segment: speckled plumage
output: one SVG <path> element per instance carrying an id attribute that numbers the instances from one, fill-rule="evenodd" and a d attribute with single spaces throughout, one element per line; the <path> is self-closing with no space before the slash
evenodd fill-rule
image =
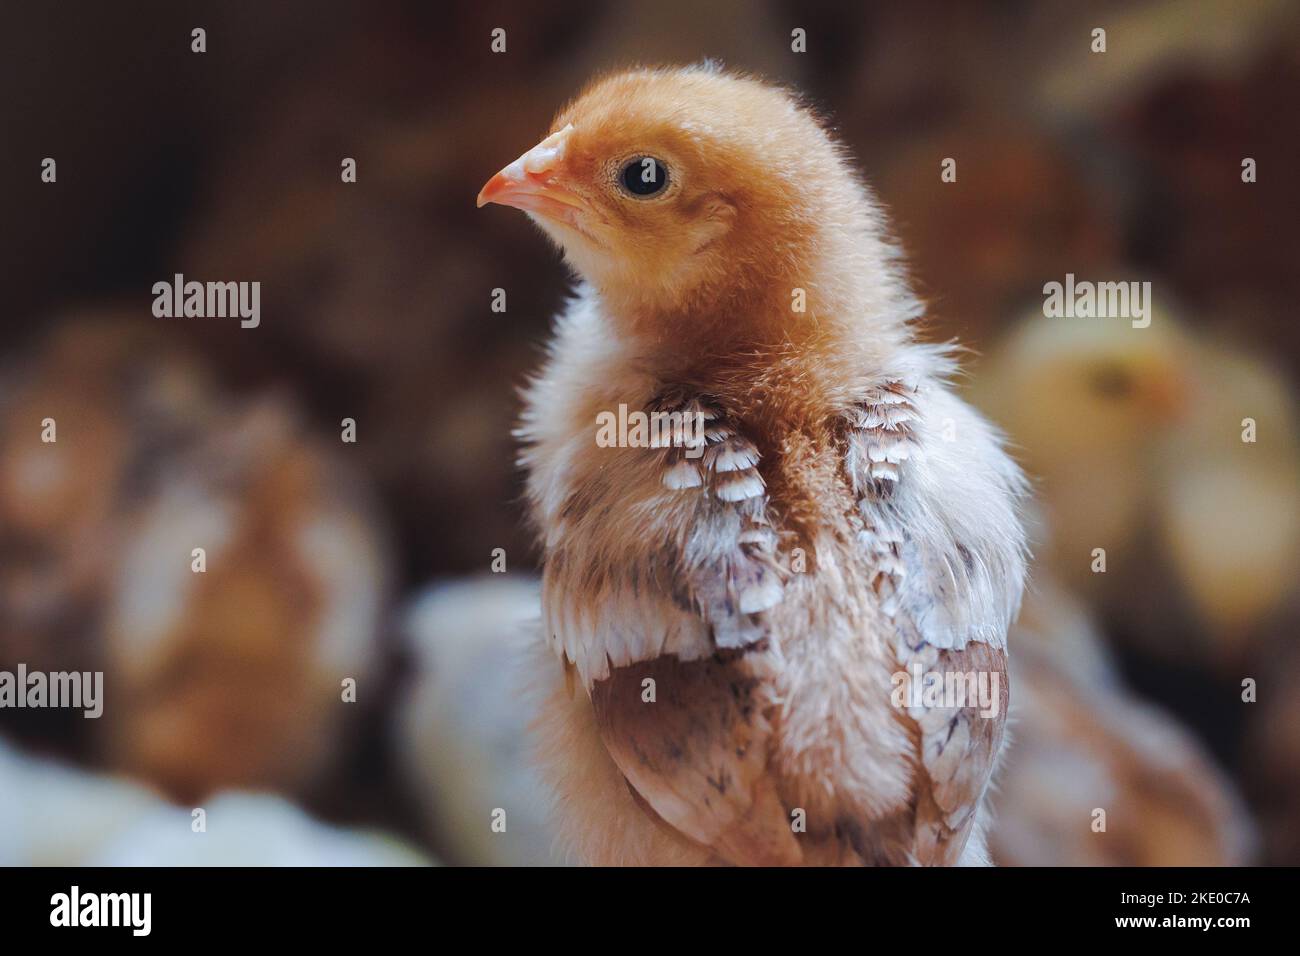
<path id="1" fill-rule="evenodd" d="M 624 73 L 598 82 L 556 119 L 551 133 L 571 125 L 558 163 L 531 189 L 564 188 L 584 209 L 576 227 L 535 215 L 585 281 L 557 326 L 546 364 L 529 389 L 520 434 L 532 508 L 544 550 L 543 627 L 561 665 L 537 663 L 555 679 L 538 720 L 544 763 L 558 794 L 559 823 L 578 857 L 591 862 L 789 864 L 983 862 L 979 810 L 1001 744 L 1005 702 L 1005 633 L 1018 605 L 1024 573 L 1023 537 L 1015 506 L 1023 483 L 992 430 L 950 391 L 950 351 L 916 343 L 911 323 L 921 311 L 902 278 L 878 208 L 823 128 L 785 92 L 750 79 L 702 68 Z M 598 447 L 596 416 L 621 404 L 633 409 L 689 409 L 705 415 L 705 447 Z M 909 667 L 998 675 L 1003 697 L 996 713 L 891 700 L 897 673 Z M 677 191 L 650 205 L 618 196 L 600 172 L 623 153 L 657 155 L 667 164 Z"/>

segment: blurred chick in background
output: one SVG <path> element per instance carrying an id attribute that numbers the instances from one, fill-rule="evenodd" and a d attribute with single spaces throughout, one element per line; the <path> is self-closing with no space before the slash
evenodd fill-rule
<path id="1" fill-rule="evenodd" d="M 104 670 L 105 716 L 87 725 L 65 721 L 63 712 L 3 711 L 17 731 L 38 730 L 70 752 L 92 754 L 179 797 L 195 799 L 224 786 L 261 786 L 300 789 L 344 751 L 352 705 L 341 701 L 343 678 L 355 678 L 360 700 L 373 688 L 380 623 L 388 598 L 387 546 L 370 492 L 337 452 L 328 453 L 307 432 L 289 403 L 270 396 L 234 403 L 196 358 L 163 330 L 105 308 L 70 315 L 0 380 L 6 398 L 0 429 L 0 666 L 24 663 L 33 670 Z M 192 571 L 194 548 L 205 548 L 206 571 Z M 45 420 L 52 420 L 54 442 L 42 441 Z"/>
<path id="2" fill-rule="evenodd" d="M 1005 427 L 1035 487 L 1047 527 L 1035 555 L 1065 586 L 1125 621 L 1122 638 L 1137 642 L 1146 652 L 1234 674 L 1248 656 L 1248 643 L 1285 603 L 1300 547 L 1300 441 L 1291 386 L 1276 371 L 1246 352 L 1188 331 L 1170 310 L 1156 309 L 1149 328 L 1135 328 L 1124 319 L 1057 319 L 1031 311 L 980 364 L 971 392 L 973 400 Z M 1106 573 L 1093 572 L 1095 548 L 1106 550 Z M 1256 421 L 1256 442 L 1242 441 L 1245 418 Z"/>
<path id="3" fill-rule="evenodd" d="M 401 614 L 401 636 L 413 662 L 409 689 L 398 706 L 395 722 L 396 746 L 403 777 L 423 810 L 424 829 L 450 863 L 478 865 L 540 865 L 561 862 L 550 823 L 545 788 L 528 743 L 529 727 L 535 716 L 535 703 L 522 690 L 528 683 L 521 661 L 523 650 L 535 640 L 540 617 L 540 583 L 535 577 L 489 575 L 477 578 L 439 582 L 415 594 Z M 504 811 L 504 832 L 493 831 L 493 812 Z"/>
<path id="4" fill-rule="evenodd" d="M 36 670 L 91 669 L 98 659 L 97 623 L 109 576 L 117 558 L 115 548 L 126 501 L 141 481 L 148 462 L 185 436 L 205 427 L 214 417 L 212 384 L 192 354 L 125 311 L 102 307 L 63 315 L 54 331 L 13 360 L 0 375 L 0 586 L 0 666 L 24 662 Z"/>
<path id="5" fill-rule="evenodd" d="M 1144 525 L 1156 491 L 1153 481 L 1162 439 L 1187 410 L 1193 383 L 1189 345 L 1184 332 L 1164 313 L 1156 312 L 1148 328 L 1134 328 L 1127 319 L 1046 318 L 1039 307 L 1031 310 L 977 368 L 970 397 L 1007 431 L 1014 452 L 1035 484 L 1037 501 L 1051 530 L 1045 541 L 1035 543 L 1036 561 L 1047 564 L 1064 584 L 1091 599 L 1112 579 L 1092 572 L 1093 549 L 1105 548 L 1108 574 L 1128 574 L 1125 564 Z"/>
<path id="6" fill-rule="evenodd" d="M 369 496 L 339 458 L 306 435 L 290 409 L 269 397 L 230 412 L 183 451 L 162 462 L 125 522 L 119 567 L 106 611 L 104 652 L 107 696 L 113 703 L 102 720 L 110 765 L 154 782 L 176 797 L 193 800 L 224 786 L 301 790 L 342 750 L 358 706 L 344 699 L 344 682 L 355 681 L 355 700 L 374 690 L 381 618 L 389 598 L 385 546 Z M 204 572 L 194 571 L 194 548 L 203 548 Z"/>

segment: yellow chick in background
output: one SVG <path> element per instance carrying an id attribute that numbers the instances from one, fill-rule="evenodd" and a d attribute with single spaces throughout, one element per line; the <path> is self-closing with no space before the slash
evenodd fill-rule
<path id="1" fill-rule="evenodd" d="M 1292 384 L 1268 362 L 1238 347 L 1216 341 L 1198 341 L 1193 358 L 1198 384 L 1187 416 L 1161 446 L 1156 475 L 1158 527 L 1162 549 L 1180 587 L 1205 627 L 1212 645 L 1200 651 L 1218 668 L 1235 673 L 1257 644 L 1261 628 L 1274 618 L 1293 594 L 1295 575 L 1300 566 L 1300 432 Z"/>
<path id="2" fill-rule="evenodd" d="M 1026 314 L 977 366 L 970 390 L 972 400 L 1006 430 L 1015 455 L 1033 481 L 1037 503 L 1051 529 L 1050 539 L 1034 546 L 1037 562 L 1049 566 L 1062 583 L 1088 598 L 1095 598 L 1111 579 L 1094 571 L 1095 549 L 1105 549 L 1106 574 L 1123 577 L 1132 571 L 1124 563 L 1133 553 L 1156 492 L 1152 479 L 1163 438 L 1187 414 L 1193 382 L 1190 339 L 1167 312 L 1156 310 L 1148 327 L 1139 329 L 1123 318 L 1048 318 L 1037 307 Z"/>
<path id="3" fill-rule="evenodd" d="M 1038 504 L 1052 532 L 1034 545 L 1037 560 L 1072 591 L 1126 621 L 1124 637 L 1150 652 L 1221 669 L 1241 664 L 1251 635 L 1285 604 L 1300 548 L 1300 442 L 1292 386 L 1278 373 L 1247 352 L 1189 331 L 1170 311 L 1155 308 L 1150 327 L 1136 328 L 1123 318 L 1045 318 L 1038 309 L 1025 316 L 979 366 L 969 395 L 1008 432 L 1015 453 L 1033 480 Z M 1104 574 L 1097 551 L 1104 550 Z"/>

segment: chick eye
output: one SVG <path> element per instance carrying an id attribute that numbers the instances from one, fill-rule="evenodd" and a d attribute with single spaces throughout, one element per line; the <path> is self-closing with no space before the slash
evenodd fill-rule
<path id="1" fill-rule="evenodd" d="M 622 186 L 631 194 L 638 197 L 648 197 L 660 192 L 668 185 L 668 169 L 662 161 L 650 156 L 634 158 L 624 166 L 621 175 Z"/>
<path id="2" fill-rule="evenodd" d="M 1129 397 L 1134 390 L 1136 384 L 1128 370 L 1117 364 L 1107 363 L 1093 369 L 1090 378 L 1094 392 L 1108 399 L 1121 399 Z"/>

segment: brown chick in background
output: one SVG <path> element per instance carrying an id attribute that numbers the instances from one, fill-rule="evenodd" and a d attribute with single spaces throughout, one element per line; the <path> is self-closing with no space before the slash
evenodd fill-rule
<path id="1" fill-rule="evenodd" d="M 186 435 L 204 426 L 214 413 L 213 386 L 198 363 L 170 337 L 133 319 L 127 311 L 101 306 L 56 316 L 53 330 L 13 358 L 0 375 L 0 555 L 0 668 L 22 661 L 35 670 L 98 669 L 97 621 L 105 589 L 117 559 L 116 544 L 125 503 L 154 459 Z"/>
<path id="2" fill-rule="evenodd" d="M 129 512 L 104 625 L 106 706 L 101 728 L 109 765 L 154 783 L 175 798 L 190 800 L 227 786 L 301 790 L 342 753 L 359 704 L 344 701 L 344 679 L 355 679 L 357 702 L 369 692 L 377 663 L 380 620 L 386 606 L 387 574 L 381 535 L 365 489 L 339 460 L 306 435 L 291 409 L 271 397 L 227 413 L 190 447 L 164 460 Z M 203 548 L 206 571 L 195 572 L 193 549 Z"/>
<path id="3" fill-rule="evenodd" d="M 922 310 L 898 272 L 898 251 L 883 237 L 883 215 L 825 129 L 785 91 L 706 67 L 630 71 L 599 80 L 558 115 L 545 139 L 487 183 L 478 200 L 523 208 L 559 246 L 584 283 L 558 325 L 546 367 L 529 390 L 522 427 L 530 500 L 544 549 L 543 628 L 561 663 L 537 661 L 538 679 L 552 686 L 539 715 L 545 767 L 557 792 L 560 828 L 580 859 L 595 863 L 880 864 L 984 863 L 982 806 L 1005 719 L 1005 633 L 1018 605 L 1023 576 L 1023 537 L 1015 506 L 1022 480 L 992 431 L 945 383 L 955 367 L 946 349 L 917 344 L 910 324 Z M 894 697 L 895 675 L 910 665 L 927 672 L 976 674 L 999 683 L 992 709 Z M 652 447 L 604 447 L 597 437 L 598 416 L 621 409 L 680 416 Z"/>

